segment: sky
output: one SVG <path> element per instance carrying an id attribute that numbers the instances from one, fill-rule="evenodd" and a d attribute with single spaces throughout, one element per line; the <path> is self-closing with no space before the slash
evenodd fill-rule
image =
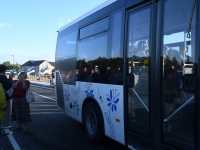
<path id="1" fill-rule="evenodd" d="M 94 8 L 108 0 L 0 0 L 0 64 L 9 60 L 12 65 L 17 63 L 21 65 L 30 60 L 46 60 L 50 62 L 55 62 L 55 53 L 57 36 L 57 32 L 60 28 Z"/>

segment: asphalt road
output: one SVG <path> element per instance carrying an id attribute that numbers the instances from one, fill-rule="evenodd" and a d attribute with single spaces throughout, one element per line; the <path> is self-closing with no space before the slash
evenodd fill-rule
<path id="1" fill-rule="evenodd" d="M 82 126 L 80 123 L 66 116 L 62 111 L 57 108 L 55 98 L 55 94 L 54 89 L 46 85 L 33 85 L 33 82 L 31 85 L 31 90 L 36 93 L 35 97 L 36 101 L 30 104 L 31 113 L 32 121 L 29 125 L 29 132 L 25 133 L 18 131 L 14 130 L 17 126 L 16 122 L 10 122 L 13 128 L 9 130 L 2 130 L 2 132 L 6 132 L 13 131 L 13 134 L 11 135 L 0 137 L 0 150 L 115 150 L 126 150 L 127 148 L 121 144 L 106 137 L 104 142 L 100 144 L 95 144 L 91 142 L 87 139 L 86 135 Z"/>

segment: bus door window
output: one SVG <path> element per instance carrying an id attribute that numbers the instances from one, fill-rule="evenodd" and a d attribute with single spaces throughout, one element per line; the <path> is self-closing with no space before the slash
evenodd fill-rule
<path id="1" fill-rule="evenodd" d="M 162 96 L 163 110 L 162 139 L 166 144 L 175 145 L 179 149 L 194 149 L 195 127 L 194 116 L 194 101 L 195 99 L 193 91 L 187 92 L 183 87 L 183 79 L 186 74 L 193 74 L 192 68 L 193 68 L 195 61 L 195 18 L 196 14 L 194 13 L 193 17 L 192 28 L 190 33 L 192 38 L 187 38 L 188 31 L 187 31 L 191 13 L 193 1 L 188 0 L 176 1 L 176 5 L 174 0 L 163 1 L 165 9 L 163 19 L 164 30 L 163 41 L 163 47 L 161 51 L 163 59 L 163 63 L 162 70 L 163 68 L 162 79 Z"/>
<path id="2" fill-rule="evenodd" d="M 127 59 L 128 63 L 128 71 L 129 75 L 130 73 L 134 75 L 135 79 L 135 84 L 134 88 L 128 88 L 128 99 L 129 125 L 129 129 L 140 134 L 142 134 L 148 136 L 149 134 L 149 66 L 149 52 L 150 54 L 149 46 L 150 22 L 150 18 L 151 8 L 147 7 L 141 10 L 130 13 L 129 20 L 128 45 Z"/>

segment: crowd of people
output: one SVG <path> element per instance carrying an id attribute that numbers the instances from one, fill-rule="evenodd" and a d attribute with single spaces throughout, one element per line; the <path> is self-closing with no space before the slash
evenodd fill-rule
<path id="1" fill-rule="evenodd" d="M 115 71 L 110 67 L 107 68 L 103 67 L 99 68 L 99 66 L 95 66 L 94 69 L 91 69 L 87 67 L 82 68 L 78 69 L 75 70 L 75 72 L 71 70 L 69 71 L 64 79 L 65 83 L 71 84 L 75 84 L 75 81 L 91 82 L 95 83 L 112 84 L 118 84 L 118 85 L 122 84 L 122 67 L 117 70 L 119 71 Z"/>
<path id="2" fill-rule="evenodd" d="M 14 79 L 14 73 L 11 73 L 7 78 L 6 72 L 7 68 L 5 65 L 1 64 L 0 65 L 0 114 L 0 123 L 1 129 L 8 129 L 13 127 L 11 126 L 10 125 L 10 121 L 16 121 L 17 125 L 17 126 L 16 130 L 20 130 L 23 132 L 27 132 L 28 130 L 28 122 L 32 122 L 30 111 L 29 103 L 26 102 L 26 93 L 30 86 L 30 83 L 28 79 L 27 81 L 27 74 L 26 72 L 22 72 L 18 75 L 18 79 Z M 7 91 L 12 91 L 12 93 L 8 95 Z M 1 131 L 0 134 L 1 136 Z"/>

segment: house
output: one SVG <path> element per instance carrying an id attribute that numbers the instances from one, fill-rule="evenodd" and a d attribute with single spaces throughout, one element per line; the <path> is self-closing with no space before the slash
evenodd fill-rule
<path id="1" fill-rule="evenodd" d="M 21 70 L 26 71 L 28 75 L 38 75 L 36 74 L 44 75 L 48 75 L 52 74 L 53 69 L 54 71 L 55 63 L 53 62 L 49 62 L 46 60 L 40 60 L 36 61 L 30 60 L 28 61 L 22 65 L 21 66 Z"/>

